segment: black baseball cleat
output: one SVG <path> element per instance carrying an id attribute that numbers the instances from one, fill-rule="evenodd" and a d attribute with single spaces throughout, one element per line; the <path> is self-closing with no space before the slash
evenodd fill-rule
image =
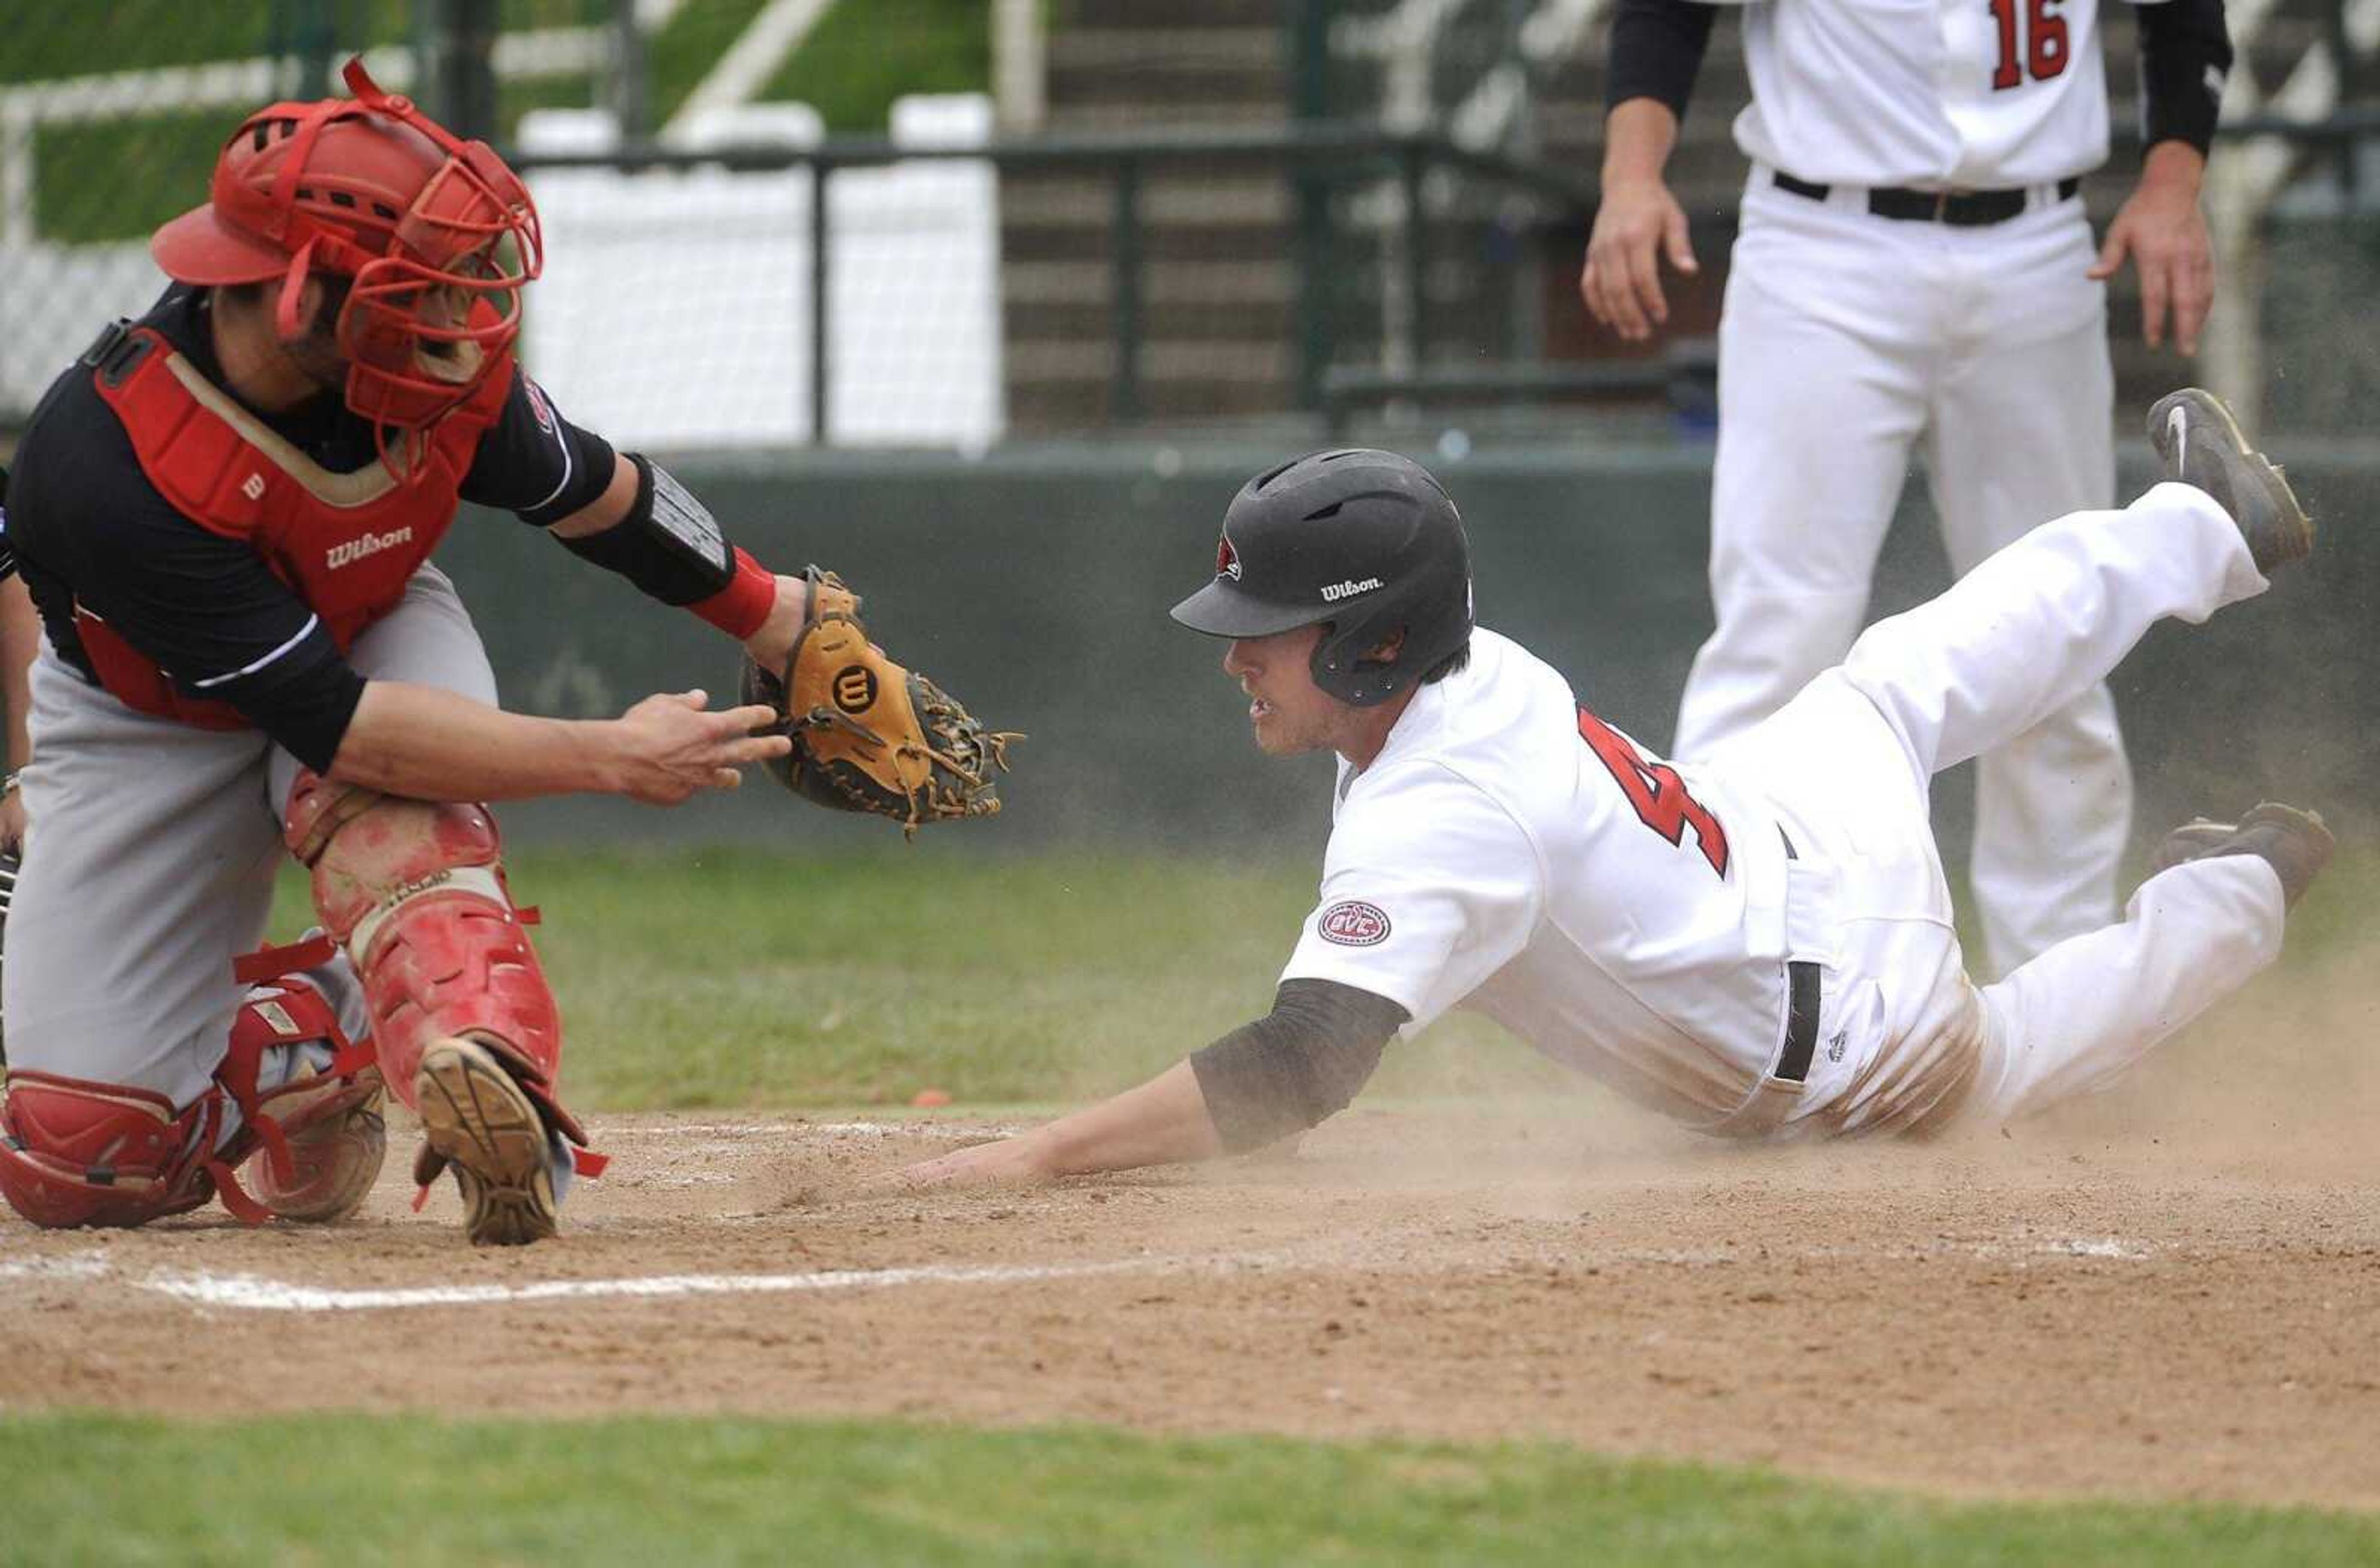
<path id="1" fill-rule="evenodd" d="M 2268 575 L 2276 566 L 2304 558 L 2313 547 L 2313 526 L 2289 486 L 2281 468 L 2251 448 L 2227 407 L 2215 394 L 2199 388 L 2185 388 L 2162 396 L 2149 410 L 2147 436 L 2163 462 L 2166 478 L 2203 490 L 2230 515 L 2245 539 L 2259 569 Z"/>
<path id="2" fill-rule="evenodd" d="M 2282 882 L 2286 905 L 2292 907 L 2329 859 L 2335 848 L 2335 840 L 2318 814 L 2267 801 L 2255 806 L 2235 824 L 2198 819 L 2168 833 L 2152 858 L 2150 876 L 2184 863 L 2219 856 L 2253 854 L 2270 863 Z"/>

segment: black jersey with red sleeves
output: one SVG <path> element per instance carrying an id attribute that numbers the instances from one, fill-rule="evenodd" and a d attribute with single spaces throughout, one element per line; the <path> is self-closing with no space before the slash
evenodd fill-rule
<path id="1" fill-rule="evenodd" d="M 228 536 L 166 495 L 145 469 L 132 437 L 87 364 L 76 363 L 54 383 L 29 424 L 12 478 L 8 532 L 53 648 L 86 679 L 100 679 L 85 629 L 134 652 L 192 704 L 216 704 L 260 728 L 311 767 L 329 765 L 364 686 L 344 657 L 332 624 L 248 539 Z M 577 510 L 600 496 L 613 475 L 613 452 L 601 439 L 569 425 L 526 376 L 512 371 L 500 404 L 471 451 L 456 489 L 463 499 L 509 510 L 540 527 Z M 330 476 L 362 476 L 376 461 L 371 428 L 332 393 L 288 411 L 233 409 Z M 212 346 L 206 290 L 173 286 L 140 322 L 213 390 L 224 386 Z M 452 518 L 447 510 L 421 531 L 431 537 Z"/>

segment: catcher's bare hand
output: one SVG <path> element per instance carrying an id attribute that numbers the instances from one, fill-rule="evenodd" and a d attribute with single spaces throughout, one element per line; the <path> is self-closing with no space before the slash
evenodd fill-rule
<path id="1" fill-rule="evenodd" d="M 1646 340 L 1668 321 L 1667 303 L 1658 267 L 1663 256 L 1682 273 L 1693 276 L 1699 269 L 1690 243 L 1686 215 L 1663 180 L 1653 178 L 1607 183 L 1592 229 L 1580 285 L 1583 300 L 1596 320 L 1632 342 Z"/>
<path id="2" fill-rule="evenodd" d="M 631 708 L 618 723 L 617 791 L 650 805 L 676 805 L 701 789 L 734 789 L 741 784 L 740 766 L 785 755 L 793 743 L 785 735 L 751 733 L 773 723 L 779 715 L 764 705 L 747 705 L 716 711 L 707 711 L 708 693 L 699 690 L 655 695 Z"/>

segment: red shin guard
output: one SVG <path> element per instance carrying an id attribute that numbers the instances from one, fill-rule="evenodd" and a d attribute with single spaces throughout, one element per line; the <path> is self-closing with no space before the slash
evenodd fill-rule
<path id="1" fill-rule="evenodd" d="M 555 1089 L 562 1045 L 558 1010 L 503 876 L 496 824 L 480 805 L 416 801 L 324 780 L 309 771 L 300 774 L 289 802 L 285 837 L 293 853 L 310 869 L 317 913 L 361 976 L 382 1077 L 410 1108 L 423 1052 L 437 1039 L 468 1035 L 498 1052 L 552 1124 L 577 1143 L 583 1133 L 559 1104 Z"/>

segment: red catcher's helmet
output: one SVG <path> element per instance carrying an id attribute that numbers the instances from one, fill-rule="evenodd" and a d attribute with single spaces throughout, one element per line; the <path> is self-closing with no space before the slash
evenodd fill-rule
<path id="1" fill-rule="evenodd" d="M 374 422 L 383 462 L 412 477 L 427 431 L 480 386 L 519 332 L 520 291 L 541 269 L 541 238 L 534 206 L 523 182 L 485 142 L 457 139 L 401 96 L 386 93 L 351 59 L 343 75 L 355 98 L 275 103 L 251 115 L 225 143 L 212 176 L 210 202 L 164 225 L 152 237 L 151 253 L 169 277 L 197 285 L 231 285 L 282 279 L 275 319 L 284 338 L 296 337 L 301 286 L 316 272 L 350 280 L 335 338 L 349 366 L 345 395 L 350 409 Z"/>

